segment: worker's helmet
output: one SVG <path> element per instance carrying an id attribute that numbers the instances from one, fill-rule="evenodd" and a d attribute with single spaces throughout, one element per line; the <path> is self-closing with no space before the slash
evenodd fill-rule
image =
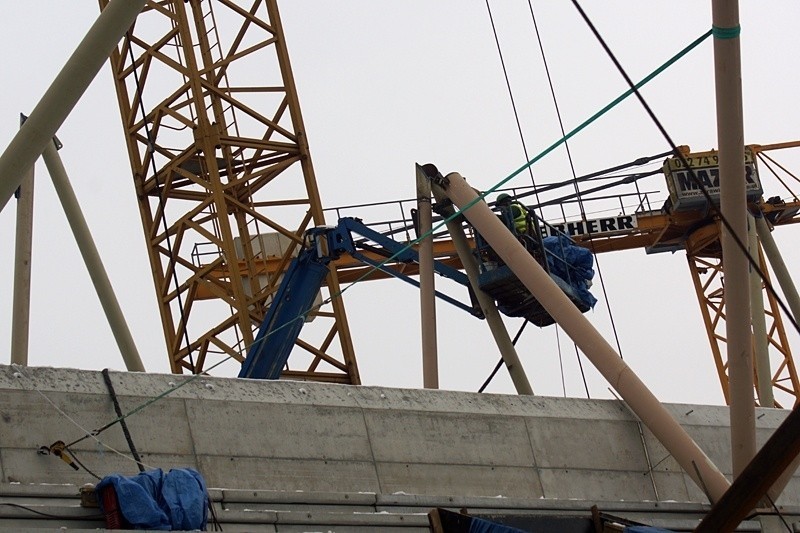
<path id="1" fill-rule="evenodd" d="M 510 203 L 511 199 L 510 195 L 505 193 L 501 193 L 497 198 L 496 203 L 499 205 Z"/>

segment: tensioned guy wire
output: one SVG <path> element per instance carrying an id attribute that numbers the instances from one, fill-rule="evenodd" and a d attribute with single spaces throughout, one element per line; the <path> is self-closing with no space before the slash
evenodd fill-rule
<path id="1" fill-rule="evenodd" d="M 534 12 L 531 0 L 527 0 L 534 31 L 539 47 L 554 107 L 562 136 L 566 134 L 554 86 L 543 44 Z M 564 141 L 564 146 L 572 175 L 575 192 L 582 220 L 586 220 L 586 215 L 577 179 L 577 175 L 568 141 Z M 619 340 L 616 334 L 616 329 L 611 311 L 599 262 L 595 254 L 593 253 L 605 299 L 619 351 Z M 588 398 L 590 396 L 586 377 L 580 357 L 580 353 L 575 344 L 576 354 L 581 376 Z M 560 342 L 557 342 L 562 382 L 564 381 L 562 356 L 560 350 Z M 556 336 L 561 325 L 556 324 Z M 591 232 L 588 237 L 591 241 Z M 540 217 L 542 211 L 540 206 Z"/>
<path id="2" fill-rule="evenodd" d="M 507 70 L 493 16 L 491 8 L 488 0 L 485 1 L 491 26 L 503 73 L 513 112 L 525 159 L 528 160 L 529 158 L 528 152 L 520 121 L 519 115 L 508 75 Z M 532 185 L 536 188 L 535 179 L 531 168 L 529 166 L 528 170 L 530 175 Z M 538 201 L 538 192 L 537 194 L 537 203 Z"/>
<path id="3" fill-rule="evenodd" d="M 784 301 L 777 293 L 769 280 L 761 269 L 758 263 L 749 252 L 747 244 L 741 241 L 734 231 L 730 223 L 715 206 L 706 187 L 699 179 L 662 124 L 639 91 L 640 84 L 634 85 L 631 79 L 598 31 L 584 11 L 577 0 L 571 0 L 596 38 L 636 96 L 656 127 L 688 171 L 692 181 L 699 189 L 703 195 L 711 212 L 718 216 L 722 224 L 729 233 L 736 245 L 746 258 L 751 268 L 756 272 L 766 288 L 773 296 L 797 332 L 800 333 L 800 326 Z M 738 36 L 741 28 L 720 28 L 714 27 L 704 35 L 713 34 L 715 38 L 726 39 Z"/>

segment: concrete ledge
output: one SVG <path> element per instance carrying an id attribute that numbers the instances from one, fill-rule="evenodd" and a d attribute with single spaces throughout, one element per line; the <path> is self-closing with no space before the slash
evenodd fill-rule
<path id="1" fill-rule="evenodd" d="M 111 372 L 111 378 L 124 411 L 142 408 L 127 419 L 133 440 L 146 465 L 166 469 L 189 466 L 200 470 L 209 486 L 246 491 L 303 491 L 317 495 L 317 506 L 340 505 L 337 494 L 371 493 L 358 504 L 379 506 L 382 497 L 401 492 L 429 497 L 486 498 L 501 496 L 523 500 L 582 498 L 586 502 L 615 500 L 677 500 L 704 503 L 705 498 L 648 430 L 643 429 L 644 443 L 635 419 L 620 401 L 529 397 L 378 387 L 359 387 L 303 382 L 250 380 Z M 32 367 L 20 369 L 0 365 L 0 482 L 83 484 L 94 480 L 84 470 L 74 471 L 54 456 L 40 456 L 35 451 L 58 440 L 69 442 L 117 418 L 100 372 Z M 720 406 L 671 405 L 667 407 L 725 474 L 730 467 L 728 410 Z M 79 459 L 100 477 L 114 472 L 132 476 L 137 470 L 119 426 L 114 426 L 97 436 L 108 449 L 87 438 L 74 447 Z M 786 410 L 760 409 L 757 421 L 759 442 L 763 442 L 786 417 Z M 800 505 L 800 477 L 795 476 L 779 504 Z M 182 383 L 186 384 L 143 408 L 147 402 Z M 223 501 L 236 495 L 218 492 Z"/>
<path id="2" fill-rule="evenodd" d="M 60 531 L 62 528 L 71 532 L 87 532 L 108 531 L 103 529 L 105 525 L 104 521 L 93 522 L 91 521 L 71 521 L 67 523 L 56 520 L 44 518 L 30 520 L 14 519 L 4 519 L 0 520 L 0 529 L 8 530 L 17 533 L 23 532 L 40 533 L 44 530 L 47 531 Z M 117 533 L 123 530 L 113 530 Z"/>
<path id="3" fill-rule="evenodd" d="M 428 531 L 427 512 L 436 506 L 458 511 L 464 507 L 471 514 L 479 516 L 563 516 L 590 517 L 592 505 L 597 505 L 601 512 L 629 520 L 678 531 L 692 529 L 709 509 L 708 505 L 678 502 L 609 501 L 588 500 L 530 498 L 499 498 L 395 494 L 277 491 L 249 491 L 220 489 L 212 491 L 216 514 L 225 531 L 264 531 L 287 532 L 334 530 L 338 533 L 359 533 L 376 530 L 407 533 Z M 33 531 L 61 526 L 74 530 L 95 530 L 104 526 L 104 520 L 98 509 L 89 509 L 78 507 L 77 486 L 51 485 L 0 485 L 0 503 L 8 503 L 8 498 L 41 498 L 53 489 L 46 505 L 25 505 L 28 509 L 0 504 L 0 528 L 18 531 Z M 781 511 L 789 523 L 800 521 L 800 507 L 781 507 Z M 760 531 L 760 523 L 755 519 L 743 523 L 737 531 Z M 54 519 L 35 514 L 31 510 L 60 518 Z M 265 506 L 280 506 L 282 509 L 266 509 Z M 224 509 L 225 504 L 235 508 Z"/>
<path id="4" fill-rule="evenodd" d="M 243 510 L 225 510 L 217 513 L 218 520 L 222 523 L 264 524 L 273 524 L 277 522 L 277 511 L 269 510 L 241 509 Z"/>
<path id="5" fill-rule="evenodd" d="M 259 490 L 253 491 L 222 489 L 221 493 L 222 497 L 221 501 L 225 503 L 246 503 L 250 502 L 269 503 L 296 503 L 342 505 L 361 505 L 374 506 L 378 496 L 374 493 L 351 493 L 329 492 L 279 491 L 267 491 Z"/>
<path id="6" fill-rule="evenodd" d="M 31 484 L 9 483 L 0 483 L 0 501 L 5 501 L 9 497 L 37 497 L 58 498 L 79 499 L 80 495 L 80 487 L 73 484 Z"/>
<path id="7" fill-rule="evenodd" d="M 298 507 L 313 513 L 375 513 L 376 495 L 373 493 L 331 493 L 264 491 L 223 490 L 222 508 L 226 511 L 241 511 L 247 509 L 253 510 L 296 511 Z"/>
<path id="8" fill-rule="evenodd" d="M 464 508 L 482 512 L 488 510 L 496 511 L 505 510 L 537 513 L 545 511 L 589 511 L 594 504 L 602 511 L 613 514 L 621 512 L 666 513 L 680 513 L 703 514 L 711 508 L 708 504 L 685 502 L 653 502 L 564 499 L 548 499 L 544 498 L 532 499 L 510 498 L 499 497 L 493 498 L 450 496 L 427 496 L 407 494 L 394 494 L 390 495 L 378 494 L 377 499 L 378 510 L 386 510 L 393 507 L 408 509 L 418 509 L 440 507 L 457 509 Z M 800 514 L 800 508 L 784 508 L 786 512 Z"/>
<path id="9" fill-rule="evenodd" d="M 428 526 L 428 520 L 427 513 L 390 513 L 386 512 L 368 513 L 317 513 L 297 511 L 285 512 L 278 511 L 277 516 L 277 524 L 317 525 L 324 524 L 333 526 L 342 525 L 371 526 L 379 529 L 385 526 L 392 526 L 415 527 Z"/>
<path id="10" fill-rule="evenodd" d="M 0 502 L 0 518 L 35 518 L 45 515 L 49 515 L 61 517 L 66 520 L 81 519 L 81 520 L 92 519 L 105 520 L 99 509 L 84 508 L 77 505 L 25 505 L 24 507 L 15 505 L 11 505 L 5 502 Z"/>

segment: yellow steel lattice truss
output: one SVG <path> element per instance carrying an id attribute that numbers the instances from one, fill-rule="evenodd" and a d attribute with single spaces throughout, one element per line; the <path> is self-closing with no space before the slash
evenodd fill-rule
<path id="1" fill-rule="evenodd" d="M 243 359 L 281 278 L 280 274 L 300 247 L 305 229 L 325 223 L 276 3 L 272 0 L 230 1 L 179 0 L 150 2 L 111 59 L 127 144 L 172 371 L 200 373 L 227 359 L 235 371 Z M 337 297 L 314 313 L 313 327 L 305 327 L 284 376 L 356 384 L 360 382 L 343 304 Z M 340 290 L 335 267 L 331 268 L 325 290 L 335 294 Z M 103 9 L 109 0 L 100 0 Z"/>

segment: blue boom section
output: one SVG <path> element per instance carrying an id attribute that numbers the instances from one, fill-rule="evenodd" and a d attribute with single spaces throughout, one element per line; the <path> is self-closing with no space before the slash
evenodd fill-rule
<path id="1" fill-rule="evenodd" d="M 242 366 L 239 377 L 261 379 L 278 379 L 286 363 L 304 324 L 305 316 L 312 307 L 314 300 L 328 273 L 328 264 L 345 253 L 388 274 L 418 287 L 420 283 L 388 265 L 382 264 L 360 252 L 359 248 L 373 251 L 395 263 L 418 263 L 419 257 L 416 251 L 366 226 L 358 219 L 346 217 L 339 220 L 336 227 L 316 227 L 307 232 L 307 245 L 290 264 L 272 303 Z M 439 262 L 434 262 L 434 269 L 438 274 L 451 279 L 462 285 L 470 287 L 466 274 Z M 483 318 L 480 308 L 465 304 L 449 296 L 436 291 L 436 296 L 476 316 Z M 366 239 L 357 241 L 353 239 L 353 234 L 360 235 Z M 322 242 L 326 244 L 327 253 L 323 252 Z"/>
<path id="2" fill-rule="evenodd" d="M 359 248 L 370 250 L 386 258 L 392 258 L 392 262 L 405 263 L 419 263 L 419 254 L 415 249 L 409 248 L 407 244 L 396 241 L 368 227 L 359 219 L 351 217 L 344 217 L 339 219 L 338 224 L 328 235 L 328 241 L 331 248 L 339 253 L 348 253 L 354 258 L 387 274 L 419 288 L 420 283 L 397 269 L 370 258 L 360 252 Z M 434 260 L 434 272 L 443 277 L 448 278 L 464 286 L 469 288 L 469 280 L 463 272 Z M 467 305 L 439 291 L 434 291 L 437 297 L 478 317 L 483 319 L 482 312 L 475 304 Z M 370 245 L 362 240 L 356 241 L 352 238 L 354 234 L 364 237 L 377 245 Z"/>
<path id="3" fill-rule="evenodd" d="M 578 307 L 582 309 L 586 307 L 593 308 L 597 300 L 589 291 L 590 281 L 594 277 L 593 260 L 593 255 L 588 249 L 578 246 L 566 235 L 562 234 L 558 236 L 547 237 L 543 239 L 543 244 L 546 251 L 549 270 L 552 276 L 556 276 L 567 282 L 569 286 L 581 303 Z"/>
<path id="4" fill-rule="evenodd" d="M 328 273 L 329 256 L 321 256 L 316 245 L 302 251 L 291 263 L 253 343 L 250 348 L 239 375 L 242 378 L 278 379 L 304 323 L 306 313 L 312 308 L 315 297 Z"/>

